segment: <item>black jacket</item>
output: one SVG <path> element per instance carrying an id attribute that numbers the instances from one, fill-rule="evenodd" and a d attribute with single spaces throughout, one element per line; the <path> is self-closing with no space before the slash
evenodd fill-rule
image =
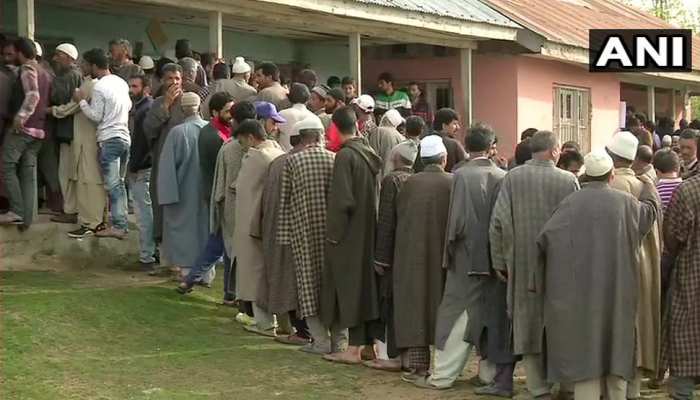
<path id="1" fill-rule="evenodd" d="M 128 170 L 134 173 L 152 167 L 151 145 L 144 132 L 143 125 L 146 115 L 151 108 L 153 101 L 152 97 L 148 96 L 143 98 L 133 106 L 130 112 L 130 123 L 131 139 L 130 156 Z"/>

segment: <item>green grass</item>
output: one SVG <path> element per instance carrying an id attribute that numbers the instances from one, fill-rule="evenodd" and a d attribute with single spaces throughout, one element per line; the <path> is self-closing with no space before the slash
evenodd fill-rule
<path id="1" fill-rule="evenodd" d="M 363 399 L 361 383 L 383 375 L 358 367 L 331 365 L 317 357 L 299 352 L 295 348 L 277 344 L 270 339 L 245 333 L 232 319 L 236 310 L 216 305 L 221 295 L 220 278 L 213 289 L 197 289 L 195 294 L 182 297 L 174 291 L 174 283 L 145 281 L 135 272 L 131 281 L 126 272 L 82 269 L 62 272 L 0 272 L 1 305 L 0 398 L 41 400 L 48 399 L 274 399 Z"/>

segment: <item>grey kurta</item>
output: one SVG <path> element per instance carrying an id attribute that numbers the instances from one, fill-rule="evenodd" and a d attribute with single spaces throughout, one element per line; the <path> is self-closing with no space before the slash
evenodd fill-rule
<path id="1" fill-rule="evenodd" d="M 446 265 L 448 269 L 443 298 L 439 312 L 436 333 L 436 346 L 442 350 L 455 322 L 466 308 L 468 315 L 468 324 L 464 340 L 477 346 L 482 357 L 496 363 L 508 363 L 514 361 L 509 344 L 510 322 L 508 318 L 506 300 L 507 292 L 506 285 L 495 277 L 492 270 L 488 235 L 492 211 L 503 179 L 506 173 L 491 161 L 485 158 L 471 160 L 454 173 L 454 182 L 450 207 L 450 215 L 447 227 L 447 256 Z"/>
<path id="2" fill-rule="evenodd" d="M 381 160 L 363 138 L 357 137 L 347 140 L 336 155 L 328 200 L 325 263 L 322 273 L 321 298 L 321 319 L 328 327 L 337 323 L 343 328 L 355 327 L 379 318 L 378 297 L 375 273 L 372 263 L 374 250 L 378 195 L 378 174 L 381 168 Z"/>
<path id="3" fill-rule="evenodd" d="M 160 159 L 162 148 L 171 129 L 184 121 L 184 117 L 180 103 L 180 99 L 176 100 L 169 110 L 165 110 L 164 103 L 165 98 L 162 96 L 154 100 L 151 108 L 147 114 L 143 124 L 144 133 L 151 144 L 153 164 L 151 170 L 151 177 L 150 192 L 152 203 L 154 222 L 153 232 L 156 239 L 162 238 L 163 219 L 161 203 L 158 198 L 158 185 L 159 163 L 156 161 Z"/>
<path id="4" fill-rule="evenodd" d="M 444 277 L 443 261 L 446 230 L 453 176 L 443 171 L 438 165 L 427 165 L 423 171 L 412 176 L 404 183 L 397 200 L 397 222 L 393 269 L 393 283 L 394 315 L 396 334 L 396 347 L 401 348 L 430 346 L 434 344 L 437 313 L 443 293 Z"/>
<path id="5" fill-rule="evenodd" d="M 513 348 L 515 355 L 542 353 L 543 301 L 542 294 L 529 291 L 532 283 L 543 276 L 537 258 L 538 254 L 536 240 L 538 234 L 555 209 L 564 198 L 579 188 L 579 183 L 575 176 L 569 172 L 556 168 L 554 161 L 528 160 L 524 165 L 510 171 L 505 177 L 494 208 L 489 234 L 493 269 L 508 273 L 508 312 L 513 324 Z"/>
<path id="6" fill-rule="evenodd" d="M 378 155 L 379 155 L 383 162 L 381 174 L 382 177 L 392 171 L 390 157 L 392 154 L 391 150 L 398 144 L 404 141 L 405 137 L 390 123 L 388 118 L 383 118 L 380 126 L 370 132 L 367 138 L 370 145 Z"/>
<path id="7" fill-rule="evenodd" d="M 233 239 L 233 253 L 237 258 L 236 271 L 236 294 L 239 300 L 257 302 L 259 284 L 263 268 L 262 231 L 262 208 L 263 190 L 269 166 L 272 161 L 284 153 L 277 143 L 270 140 L 266 140 L 254 148 L 249 149 L 243 160 L 238 178 L 235 183 L 236 200 L 235 205 L 235 221 Z"/>
<path id="8" fill-rule="evenodd" d="M 320 314 L 321 281 L 325 257 L 324 251 L 326 227 L 327 202 L 334 162 L 334 154 L 321 145 L 313 145 L 288 157 L 284 169 L 280 199 L 278 242 L 283 245 L 291 245 L 296 271 L 298 306 L 297 312 L 300 319 Z"/>
<path id="9" fill-rule="evenodd" d="M 235 224 L 235 201 L 236 197 L 235 186 L 236 180 L 240 171 L 242 160 L 247 150 L 242 146 L 238 140 L 233 139 L 222 146 L 217 157 L 217 162 L 215 170 L 214 180 L 210 205 L 211 209 L 210 222 L 210 232 L 213 233 L 221 229 L 223 239 L 226 252 L 232 260 L 235 256 L 233 249 L 233 236 Z"/>
<path id="10" fill-rule="evenodd" d="M 613 189 L 601 182 L 591 182 L 564 200 L 544 227 L 537 241 L 545 280 L 535 282 L 530 289 L 544 296 L 544 325 L 546 330 L 547 356 L 547 380 L 554 382 L 578 382 L 613 375 L 630 380 L 635 376 L 635 316 L 637 308 L 639 273 L 637 269 L 637 259 L 642 239 L 651 229 L 660 210 L 660 203 L 651 184 L 640 197 L 642 203 L 629 194 Z"/>
<path id="11" fill-rule="evenodd" d="M 279 222 L 280 199 L 283 174 L 288 154 L 283 154 L 277 158 L 270 164 L 263 192 L 262 209 L 262 247 L 264 255 L 264 264 L 258 289 L 257 304 L 270 313 L 281 314 L 297 309 L 297 297 L 296 272 L 290 244 L 280 244 L 277 239 L 277 233 Z"/>
<path id="12" fill-rule="evenodd" d="M 202 193 L 198 145 L 199 131 L 207 123 L 198 116 L 192 116 L 171 130 L 162 147 L 159 160 L 158 189 L 158 199 L 163 211 L 163 233 L 162 250 L 167 260 L 177 266 L 192 267 L 204 248 L 208 237 L 208 205 Z"/>

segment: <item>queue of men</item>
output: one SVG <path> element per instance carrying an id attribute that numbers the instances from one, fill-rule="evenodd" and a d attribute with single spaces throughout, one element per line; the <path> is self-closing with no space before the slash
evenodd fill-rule
<path id="1" fill-rule="evenodd" d="M 37 60 L 36 42 L 22 38 L 2 46 L 5 65 L 15 82 L 9 92 L 10 125 L 5 130 L 2 150 L 4 179 L 10 210 L 0 216 L 0 223 L 30 227 L 34 211 L 38 151 L 47 143 L 57 143 L 62 210 L 52 220 L 77 225 L 69 236 L 124 239 L 128 234 L 127 181 L 140 227 L 140 264 L 149 274 L 174 273 L 182 295 L 212 283 L 217 262 L 224 260 L 224 304 L 237 308 L 236 320 L 247 330 L 334 362 L 402 373 L 401 379 L 421 389 L 442 390 L 453 386 L 474 350 L 479 356 L 479 374 L 472 379 L 476 394 L 512 398 L 515 365 L 522 362 L 530 395 L 548 400 L 555 384 L 578 400 L 639 399 L 644 377 L 659 385 L 669 371 L 668 390 L 674 399 L 691 399 L 700 370 L 700 249 L 700 178 L 696 172 L 700 130 L 681 131 L 677 148 L 662 147 L 656 153 L 635 134 L 621 129 L 605 147 L 582 156 L 576 143 L 561 144 L 554 132 L 526 130 L 511 165 L 497 155 L 495 131 L 480 122 L 468 127 L 463 146 L 457 138 L 460 118 L 453 109 L 441 109 L 433 114 L 423 101 L 415 114 L 411 111 L 418 87 L 409 94 L 395 91 L 390 73 L 379 76 L 379 98 L 316 84 L 316 73 L 307 69 L 287 89 L 280 84 L 279 68 L 269 62 L 253 68 L 239 56 L 230 68 L 214 65 L 209 86 L 187 43 L 178 41 L 179 61 L 161 64 L 157 71 L 160 95 L 152 99 L 150 77 L 131 61 L 128 41 L 111 42 L 111 58 L 100 48 L 80 54 L 72 44 L 59 44 L 53 57 L 61 72 L 54 77 Z M 51 142 L 46 139 L 48 116 L 58 122 Z"/>

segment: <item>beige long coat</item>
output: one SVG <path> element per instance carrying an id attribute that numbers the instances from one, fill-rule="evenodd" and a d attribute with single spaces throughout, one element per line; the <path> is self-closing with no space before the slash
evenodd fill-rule
<path id="1" fill-rule="evenodd" d="M 638 367 L 650 371 L 656 371 L 659 362 L 661 329 L 660 280 L 660 224 L 656 222 L 649 233 L 644 237 L 639 255 L 639 292 L 636 325 L 637 337 L 637 353 L 636 358 Z M 649 179 L 645 177 L 637 177 L 632 169 L 626 168 L 618 168 L 614 171 L 615 175 L 610 187 L 632 194 L 638 200 L 643 188 L 643 182 L 639 179 Z"/>
<path id="2" fill-rule="evenodd" d="M 269 166 L 272 161 L 285 153 L 275 141 L 267 140 L 257 146 L 249 149 L 243 160 L 238 178 L 235 184 L 236 199 L 235 208 L 235 222 L 233 237 L 233 252 L 237 258 L 236 279 L 236 292 L 238 299 L 246 301 L 257 301 L 259 284 L 264 267 L 264 258 L 262 246 L 262 204 L 264 188 Z"/>

